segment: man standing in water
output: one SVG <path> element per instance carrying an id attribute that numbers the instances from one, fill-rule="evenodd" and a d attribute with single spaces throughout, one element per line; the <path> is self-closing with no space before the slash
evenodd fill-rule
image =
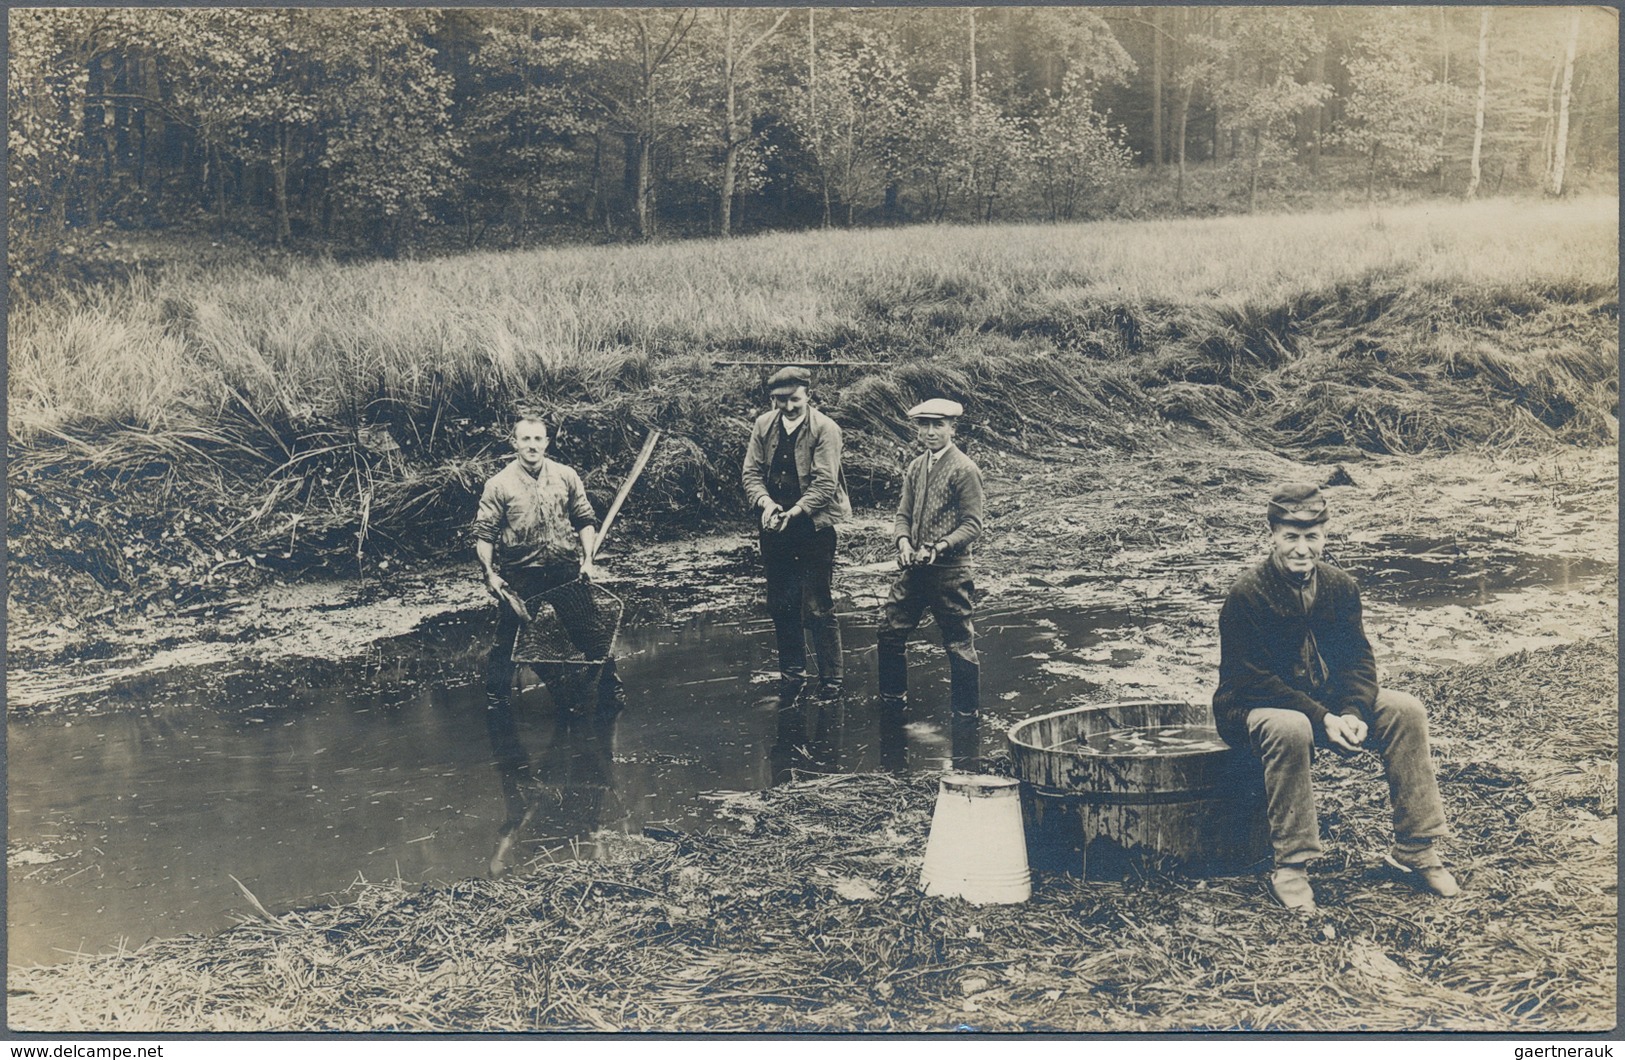
<path id="1" fill-rule="evenodd" d="M 1424 707 L 1413 695 L 1378 687 L 1374 654 L 1363 629 L 1360 594 L 1351 576 L 1321 559 L 1326 540 L 1327 504 L 1317 486 L 1293 483 L 1278 490 L 1268 504 L 1269 554 L 1234 583 L 1220 613 L 1221 673 L 1213 704 L 1220 735 L 1232 746 L 1247 749 L 1262 762 L 1274 864 L 1266 888 L 1282 906 L 1310 914 L 1316 907 L 1305 863 L 1322 853 L 1311 771 L 1311 752 L 1316 743 L 1350 755 L 1369 743 L 1381 755 L 1388 780 L 1395 838 L 1384 860 L 1416 888 L 1447 899 L 1460 891 L 1433 844 L 1448 831 L 1432 762 Z"/>
<path id="2" fill-rule="evenodd" d="M 907 693 L 906 642 L 928 607 L 936 619 L 950 663 L 950 703 L 954 715 L 975 715 L 979 708 L 979 658 L 974 645 L 973 544 L 982 533 L 984 503 L 981 469 L 953 444 L 956 427 L 963 410 L 958 402 L 934 398 L 917 405 L 907 412 L 926 451 L 910 463 L 904 474 L 902 496 L 893 521 L 899 571 L 885 603 L 878 636 L 878 682 L 883 704 L 903 705 Z"/>
<path id="3" fill-rule="evenodd" d="M 541 414 L 528 409 L 518 412 L 511 436 L 516 458 L 485 483 L 472 531 L 485 585 L 500 607 L 495 643 L 486 663 L 485 686 L 488 710 L 507 711 L 515 666 L 511 655 L 522 619 L 514 604 L 528 602 L 538 594 L 579 578 L 595 578 L 596 518 L 577 471 L 545 457 L 549 435 Z M 565 714 L 579 710 L 595 668 L 571 664 L 536 664 L 537 675 L 550 687 L 557 708 Z M 600 669 L 599 709 L 616 709 L 622 704 L 621 685 L 612 658 Z"/>
<path id="4" fill-rule="evenodd" d="M 837 544 L 836 526 L 852 514 L 842 471 L 842 433 L 839 425 L 810 405 L 808 372 L 788 366 L 775 373 L 766 384 L 773 408 L 759 416 L 752 427 L 742 468 L 742 483 L 747 500 L 758 513 L 760 550 L 766 579 L 767 601 L 775 632 L 782 691 L 795 692 L 806 681 L 804 628 L 812 633 L 818 672 L 818 699 L 833 700 L 840 696 L 843 675 L 841 633 L 832 598 L 832 583 Z"/>

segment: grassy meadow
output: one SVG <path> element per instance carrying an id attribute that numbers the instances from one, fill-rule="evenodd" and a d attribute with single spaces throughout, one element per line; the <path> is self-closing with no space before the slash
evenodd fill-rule
<path id="1" fill-rule="evenodd" d="M 860 503 L 874 503 L 894 487 L 903 408 L 939 392 L 966 401 L 972 443 L 1019 449 L 1059 436 L 1080 444 L 1133 447 L 1137 422 L 1178 421 L 1258 444 L 1336 455 L 1425 451 L 1472 445 L 1610 442 L 1617 430 L 1617 199 L 1473 204 L 1196 220 L 843 231 L 634 247 L 560 249 L 348 266 L 318 263 L 168 273 L 10 311 L 8 403 L 14 600 L 69 607 L 97 591 L 172 593 L 221 564 L 371 563 L 449 541 L 503 450 L 501 418 L 520 399 L 543 403 L 559 421 L 555 448 L 607 500 L 647 427 L 668 433 L 627 512 L 644 528 L 673 533 L 737 508 L 736 464 L 761 373 L 712 367 L 712 358 L 880 360 L 884 367 L 822 372 L 818 398 L 849 431 L 849 476 Z M 50 544 L 62 532 L 81 539 L 73 554 Z M 75 527 L 105 526 L 107 546 Z"/>

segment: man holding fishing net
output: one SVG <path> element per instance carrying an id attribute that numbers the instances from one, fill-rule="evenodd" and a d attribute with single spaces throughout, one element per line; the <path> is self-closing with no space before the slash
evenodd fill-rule
<path id="1" fill-rule="evenodd" d="M 528 603 L 543 593 L 579 579 L 591 580 L 596 574 L 597 521 L 578 472 L 545 456 L 549 436 L 540 412 L 520 410 L 511 435 L 516 458 L 485 483 L 472 531 L 485 585 L 500 607 L 495 643 L 486 663 L 485 684 L 488 710 L 506 711 L 516 667 L 513 657 L 516 635 L 531 618 Z M 598 705 L 601 710 L 617 710 L 624 700 L 613 657 L 598 665 L 587 666 L 558 662 L 531 664 L 551 692 L 560 713 L 580 711 L 594 676 L 598 677 Z"/>
<path id="2" fill-rule="evenodd" d="M 1231 746 L 1247 749 L 1262 762 L 1274 866 L 1266 885 L 1271 896 L 1285 907 L 1308 913 L 1317 908 L 1305 864 L 1321 853 L 1310 757 L 1316 743 L 1350 755 L 1369 745 L 1381 755 L 1388 780 L 1395 836 L 1384 861 L 1417 888 L 1440 897 L 1454 897 L 1460 889 L 1433 846 L 1448 830 L 1432 764 L 1425 708 L 1414 696 L 1378 686 L 1375 658 L 1363 628 L 1360 594 L 1351 576 L 1322 560 L 1329 512 L 1319 488 L 1309 484 L 1287 484 L 1268 502 L 1269 554 L 1233 584 L 1220 615 L 1221 672 L 1213 703 L 1219 733 Z"/>
<path id="3" fill-rule="evenodd" d="M 836 525 L 852 515 L 842 471 L 842 432 L 838 425 L 809 404 L 810 374 L 800 367 L 786 367 L 775 373 L 766 386 L 773 406 L 753 423 L 742 468 L 742 484 L 747 500 L 758 513 L 768 608 L 774 625 L 782 691 L 793 693 L 806 681 L 805 629 L 812 633 L 818 672 L 817 698 L 828 701 L 840 697 L 843 676 L 841 631 L 831 595 L 837 544 Z"/>

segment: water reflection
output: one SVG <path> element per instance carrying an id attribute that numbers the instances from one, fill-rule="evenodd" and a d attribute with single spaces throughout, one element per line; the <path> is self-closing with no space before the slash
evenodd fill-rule
<path id="1" fill-rule="evenodd" d="M 492 878 L 503 876 L 526 859 L 527 847 L 539 847 L 538 856 L 551 856 L 550 844 L 566 844 L 572 857 L 582 854 L 581 843 L 606 824 L 606 805 L 615 803 L 615 819 L 627 816 L 616 795 L 616 779 L 613 759 L 616 727 L 622 711 L 612 699 L 590 713 L 559 712 L 540 754 L 533 759 L 520 736 L 510 703 L 505 699 L 488 701 L 485 722 L 504 803 L 504 815 L 487 871 Z"/>
<path id="2" fill-rule="evenodd" d="M 775 734 L 769 753 L 771 785 L 778 786 L 794 779 L 797 773 L 827 773 L 839 771 L 844 739 L 847 707 L 844 696 L 823 701 L 792 690 L 782 690 L 775 702 Z"/>

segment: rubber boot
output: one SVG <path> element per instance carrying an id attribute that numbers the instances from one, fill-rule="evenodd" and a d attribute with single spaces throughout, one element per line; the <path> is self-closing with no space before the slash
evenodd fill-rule
<path id="1" fill-rule="evenodd" d="M 956 715 L 976 715 L 979 711 L 979 663 L 969 662 L 950 654 L 950 700 L 952 712 Z"/>

